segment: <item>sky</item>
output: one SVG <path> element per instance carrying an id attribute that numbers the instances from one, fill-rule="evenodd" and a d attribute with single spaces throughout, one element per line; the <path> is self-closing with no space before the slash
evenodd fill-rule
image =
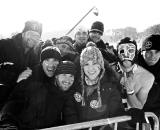
<path id="1" fill-rule="evenodd" d="M 93 14 L 94 10 L 89 13 L 82 21 L 78 26 L 83 26 L 89 29 L 91 25 L 94 21 L 102 21 L 104 24 L 105 30 L 109 29 L 122 28 L 130 26 L 135 27 L 139 32 L 142 31 L 148 27 L 160 23 L 160 0 L 0 0 L 1 5 L 0 12 L 0 18 L 1 16 L 0 25 L 0 34 L 5 35 L 9 35 L 15 32 L 21 32 L 24 27 L 24 23 L 28 20 L 37 20 L 43 24 L 43 33 L 62 30 L 66 30 L 67 32 L 93 7 L 95 7 L 98 9 L 99 15 L 97 16 Z"/>

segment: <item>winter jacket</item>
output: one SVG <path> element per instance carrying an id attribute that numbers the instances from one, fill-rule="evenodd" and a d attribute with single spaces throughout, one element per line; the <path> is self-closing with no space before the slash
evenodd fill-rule
<path id="1" fill-rule="evenodd" d="M 21 33 L 16 35 L 10 39 L 4 39 L 0 40 L 0 83 L 4 85 L 6 87 L 2 87 L 1 86 L 0 91 L 2 94 L 0 94 L 0 108 L 5 103 L 6 99 L 13 88 L 16 84 L 16 79 L 17 81 L 18 76 L 22 71 L 26 69 L 26 67 L 30 67 L 31 68 L 39 62 L 39 60 L 33 50 L 33 49 L 28 51 L 25 55 L 24 52 L 24 46 L 22 42 L 22 35 Z"/>
<path id="2" fill-rule="evenodd" d="M 87 97 L 85 94 L 84 98 L 85 100 L 85 104 L 86 105 L 82 106 L 82 87 L 81 82 L 80 80 L 79 85 L 77 82 L 76 89 L 74 94 L 75 102 L 76 100 L 76 105 L 78 116 L 79 122 L 81 122 L 95 120 L 109 118 L 119 116 L 125 113 L 122 105 L 121 98 L 120 94 L 117 88 L 119 87 L 119 82 L 118 84 L 117 79 L 113 70 L 107 67 L 104 77 L 101 79 L 100 86 L 100 93 L 102 101 L 102 105 L 99 109 L 95 107 L 98 95 L 97 90 L 94 90 L 92 94 Z M 105 129 L 109 130 L 108 127 Z M 97 129 L 96 127 L 95 129 Z"/>
<path id="3" fill-rule="evenodd" d="M 106 48 L 106 46 L 103 40 L 102 39 L 96 43 L 96 45 L 97 47 L 105 50 Z M 92 41 L 89 37 L 88 41 Z"/>
<path id="4" fill-rule="evenodd" d="M 16 123 L 20 130 L 26 130 L 39 129 L 57 126 L 62 125 L 61 118 L 62 112 L 64 118 L 63 120 L 65 124 L 68 124 L 76 122 L 77 120 L 74 103 L 73 97 L 66 93 L 65 93 L 58 88 L 54 83 L 54 82 L 53 78 L 48 78 L 44 73 L 41 65 L 34 67 L 32 76 L 30 77 L 26 80 L 21 81 L 16 87 L 5 106 L 3 107 L 2 112 L 2 120 L 4 120 L 8 121 L 12 123 Z"/>

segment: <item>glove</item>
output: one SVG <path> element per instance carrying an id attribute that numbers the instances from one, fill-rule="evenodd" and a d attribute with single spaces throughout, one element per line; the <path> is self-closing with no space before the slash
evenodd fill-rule
<path id="1" fill-rule="evenodd" d="M 127 111 L 127 115 L 131 116 L 132 118 L 129 122 L 128 120 L 129 125 L 133 127 L 134 126 L 135 126 L 137 122 L 141 123 L 145 123 L 146 122 L 145 119 L 145 115 L 143 110 L 136 108 L 131 108 Z"/>

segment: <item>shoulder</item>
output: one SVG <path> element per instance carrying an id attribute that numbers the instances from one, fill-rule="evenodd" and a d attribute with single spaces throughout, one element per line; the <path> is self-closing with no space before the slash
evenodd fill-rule
<path id="1" fill-rule="evenodd" d="M 137 68 L 137 73 L 139 76 L 141 80 L 142 77 L 143 81 L 147 82 L 145 81 L 153 81 L 155 79 L 154 76 L 154 75 L 144 68 L 138 65 Z"/>
<path id="2" fill-rule="evenodd" d="M 146 91 L 151 88 L 153 84 L 155 79 L 154 75 L 142 67 L 140 66 L 138 66 L 136 74 L 137 74 L 137 78 L 139 82 L 140 80 L 140 82 L 142 85 L 142 86 Z"/>

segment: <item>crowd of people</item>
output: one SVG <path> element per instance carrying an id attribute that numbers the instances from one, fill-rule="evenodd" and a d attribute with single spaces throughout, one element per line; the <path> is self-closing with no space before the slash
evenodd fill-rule
<path id="1" fill-rule="evenodd" d="M 101 39 L 104 32 L 104 24 L 100 21 L 94 21 L 89 30 L 83 27 L 77 28 L 74 38 L 67 36 L 63 36 L 59 38 L 54 38 L 43 41 L 41 40 L 42 30 L 42 24 L 36 21 L 27 21 L 22 32 L 15 35 L 10 38 L 0 40 L 0 128 L 9 129 L 27 130 L 40 129 L 95 120 L 120 116 L 125 115 L 130 115 L 133 119 L 129 122 L 121 123 L 117 126 L 119 130 L 134 130 L 136 122 L 145 123 L 144 112 L 153 112 L 160 118 L 160 44 L 160 34 L 153 34 L 145 38 L 140 49 L 138 51 L 136 41 L 130 37 L 126 37 L 120 40 L 117 44 L 117 48 L 113 49 L 109 49 L 109 43 L 106 43 Z M 113 125 L 107 125 L 105 126 L 95 127 L 94 130 L 109 130 L 113 129 Z M 151 119 L 151 128 L 153 124 Z"/>

